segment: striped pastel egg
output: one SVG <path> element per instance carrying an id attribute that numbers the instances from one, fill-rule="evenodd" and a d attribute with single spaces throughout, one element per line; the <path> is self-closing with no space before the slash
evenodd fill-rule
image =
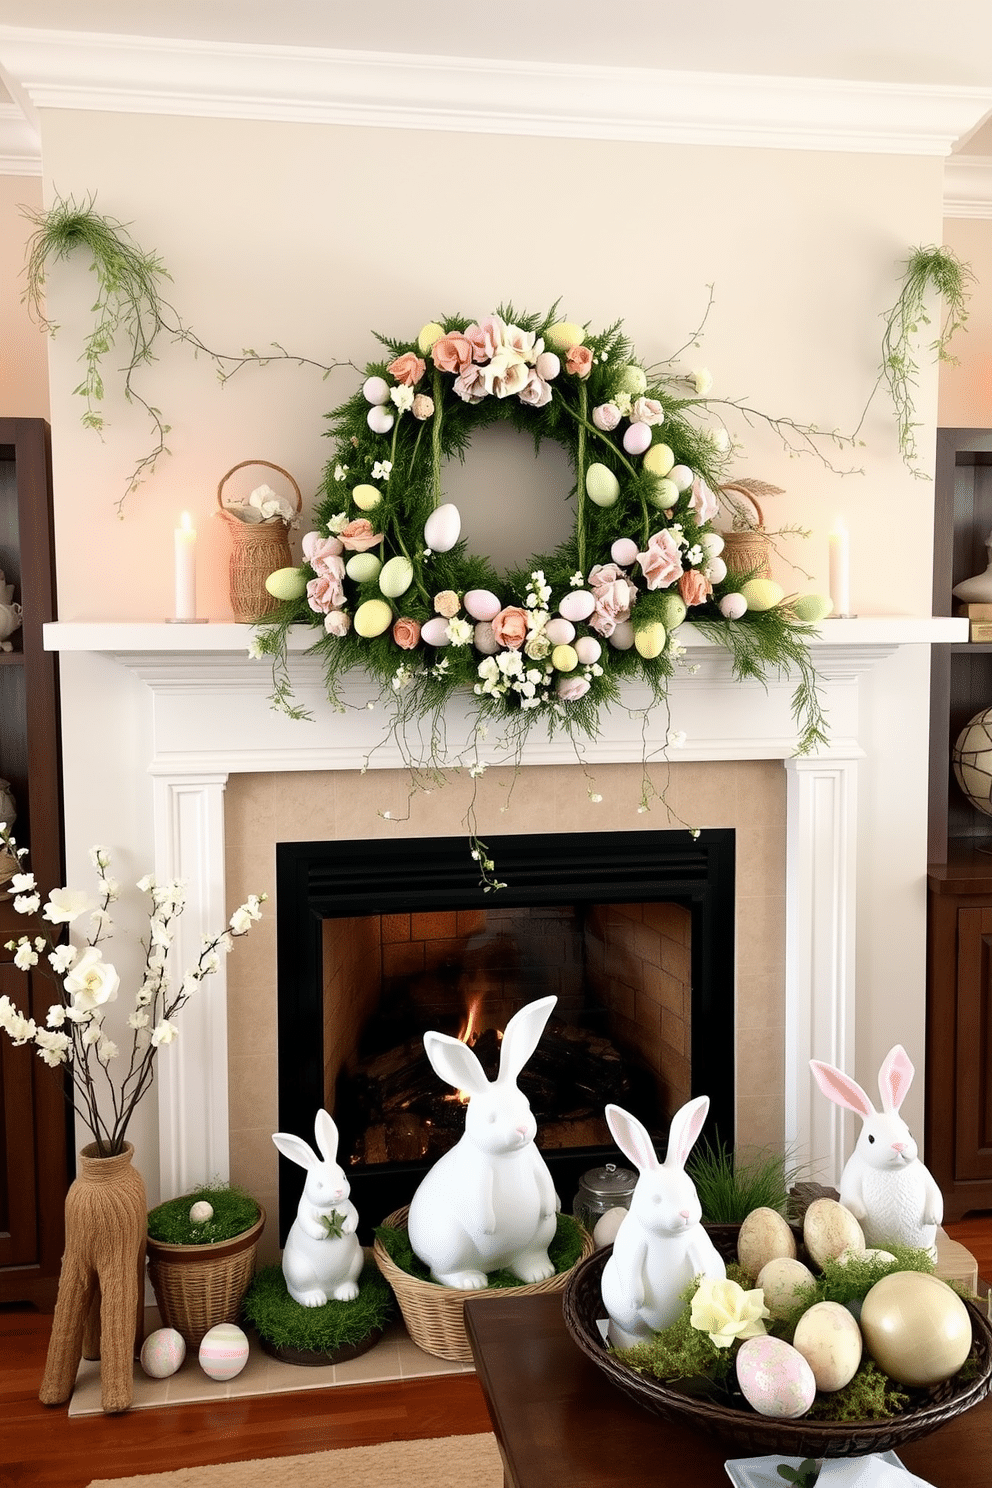
<path id="1" fill-rule="evenodd" d="M 233 1323 L 222 1323 L 213 1327 L 204 1335 L 199 1348 L 199 1363 L 204 1372 L 214 1381 L 226 1381 L 238 1375 L 246 1365 L 249 1354 L 249 1341 L 243 1330 Z"/>

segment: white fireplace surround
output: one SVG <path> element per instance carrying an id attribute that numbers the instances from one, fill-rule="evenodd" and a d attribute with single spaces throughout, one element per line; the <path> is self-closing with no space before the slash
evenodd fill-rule
<path id="1" fill-rule="evenodd" d="M 689 667 L 670 687 L 672 723 L 687 739 L 667 751 L 672 761 L 781 759 L 787 772 L 786 1085 L 784 1141 L 794 1150 L 818 1155 L 818 1178 L 836 1182 L 851 1138 L 838 1109 L 811 1095 L 807 1061 L 813 1056 L 839 1064 L 870 1085 L 898 1016 L 899 1036 L 923 1055 L 927 705 L 930 644 L 965 639 L 961 620 L 898 617 L 825 621 L 812 648 L 829 726 L 829 744 L 814 756 L 796 759 L 791 679 L 745 684 L 733 680 L 726 652 L 683 626 Z M 381 730 L 381 715 L 364 710 L 374 692 L 361 678 L 349 682 L 350 710 L 336 714 L 325 701 L 319 662 L 303 654 L 314 633 L 303 629 L 291 636 L 291 674 L 298 699 L 312 710 L 314 722 L 295 722 L 270 708 L 270 666 L 247 656 L 249 628 L 231 624 L 68 623 L 46 626 L 46 647 L 61 652 L 67 879 L 80 883 L 92 841 L 108 842 L 140 874 L 152 859 L 157 876 L 187 880 L 190 900 L 174 953 L 180 966 L 195 960 L 203 931 L 223 923 L 230 910 L 225 880 L 225 784 L 232 773 L 361 769 Z M 223 969 L 184 1011 L 182 1036 L 159 1064 L 157 1130 L 161 1193 L 180 1193 L 207 1177 L 229 1176 L 226 984 Z M 640 720 L 617 708 L 585 755 L 592 766 L 641 760 Z M 522 764 L 575 765 L 570 743 L 539 738 L 535 729 Z M 402 766 L 397 751 L 383 747 L 368 762 L 370 768 Z M 922 1070 L 909 1119 L 922 1136 Z M 468 717 L 452 708 L 451 737 Z"/>

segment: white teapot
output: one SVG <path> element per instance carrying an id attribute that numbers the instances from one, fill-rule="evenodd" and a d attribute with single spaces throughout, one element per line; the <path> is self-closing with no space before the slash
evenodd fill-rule
<path id="1" fill-rule="evenodd" d="M 21 627 L 22 619 L 22 606 L 18 603 L 2 602 L 0 606 L 0 650 L 11 651 L 12 645 L 8 638 L 11 635 Z"/>

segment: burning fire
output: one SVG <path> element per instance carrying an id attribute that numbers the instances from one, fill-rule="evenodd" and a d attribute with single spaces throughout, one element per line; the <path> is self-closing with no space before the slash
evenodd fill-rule
<path id="1" fill-rule="evenodd" d="M 481 1031 L 480 1027 L 483 998 L 483 994 L 478 994 L 469 1001 L 464 1020 L 457 1036 L 459 1040 L 470 1047 L 475 1044 Z M 470 1099 L 470 1094 L 463 1090 L 458 1090 L 455 1094 L 445 1098 L 451 1100 L 455 1100 L 463 1105 L 467 1105 Z M 498 1029 L 496 1037 L 499 1041 L 502 1037 L 502 1031 Z"/>

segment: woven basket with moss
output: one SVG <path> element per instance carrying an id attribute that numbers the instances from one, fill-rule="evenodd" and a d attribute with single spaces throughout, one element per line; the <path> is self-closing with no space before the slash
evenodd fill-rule
<path id="1" fill-rule="evenodd" d="M 243 1301 L 242 1317 L 255 1328 L 264 1351 L 286 1363 L 307 1366 L 324 1366 L 343 1362 L 369 1350 L 381 1337 L 395 1310 L 392 1291 L 371 1260 L 367 1260 L 359 1281 L 359 1294 L 352 1302 L 329 1301 L 321 1307 L 307 1308 L 289 1296 L 281 1266 L 276 1263 L 262 1268 L 254 1278 Z"/>
<path id="2" fill-rule="evenodd" d="M 205 1333 L 220 1322 L 237 1322 L 243 1298 L 255 1269 L 258 1242 L 265 1222 L 265 1211 L 252 1196 L 237 1188 L 216 1185 L 202 1187 L 159 1205 L 149 1213 L 147 1249 L 150 1279 L 163 1324 L 180 1332 L 189 1348 L 198 1348 Z M 192 1219 L 199 1205 L 208 1205 L 212 1212 L 207 1220 Z"/>

